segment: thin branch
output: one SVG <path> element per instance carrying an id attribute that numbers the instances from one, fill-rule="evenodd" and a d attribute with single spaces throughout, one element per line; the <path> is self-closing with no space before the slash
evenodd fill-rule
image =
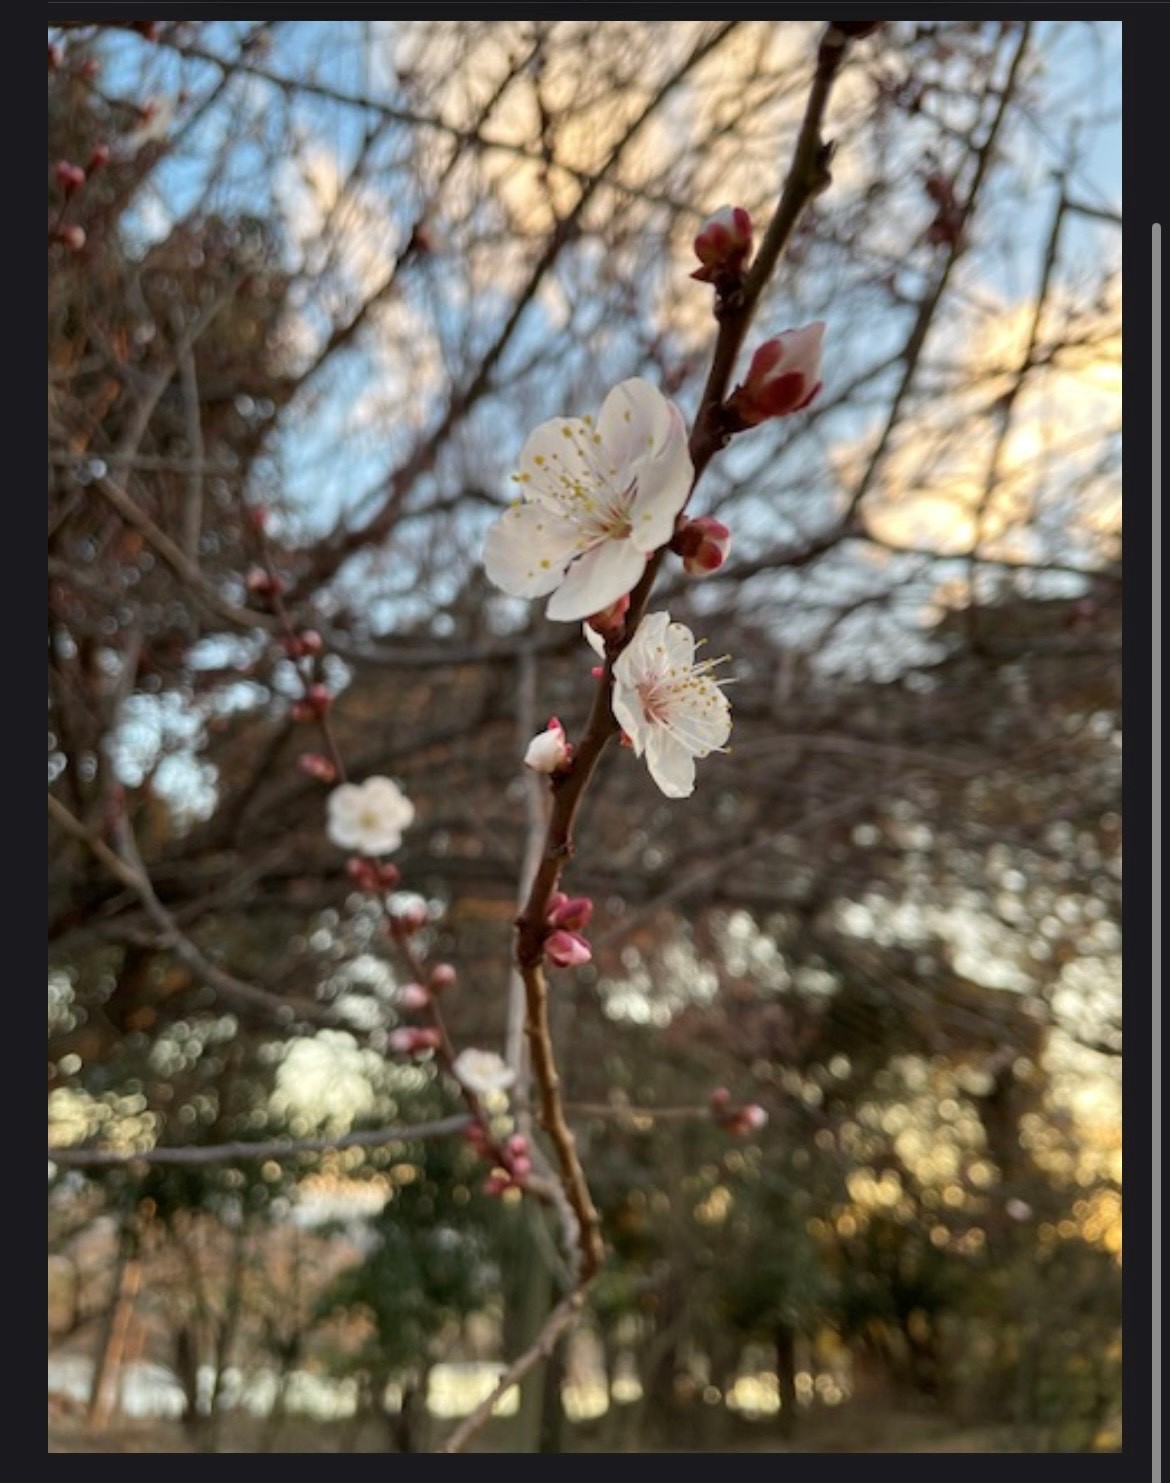
<path id="1" fill-rule="evenodd" d="M 573 1323 L 584 1304 L 588 1289 L 588 1283 L 582 1283 L 553 1310 L 534 1343 L 507 1368 L 490 1394 L 451 1434 L 439 1450 L 443 1453 L 458 1453 L 490 1417 L 498 1401 L 540 1361 L 549 1357 L 562 1333 Z"/>
<path id="2" fill-rule="evenodd" d="M 146 1150 L 127 1151 L 49 1146 L 48 1159 L 59 1166 L 109 1168 L 138 1163 L 171 1166 L 200 1166 L 261 1160 L 280 1160 L 304 1154 L 356 1148 L 379 1148 L 395 1143 L 435 1139 L 463 1132 L 473 1122 L 469 1115 L 458 1115 L 415 1125 L 355 1131 L 345 1135 L 294 1140 L 280 1139 L 256 1142 L 234 1141 L 211 1145 L 159 1146 Z"/>

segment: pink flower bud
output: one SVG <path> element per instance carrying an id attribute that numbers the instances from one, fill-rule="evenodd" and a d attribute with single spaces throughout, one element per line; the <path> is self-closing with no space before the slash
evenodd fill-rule
<path id="1" fill-rule="evenodd" d="M 457 977 L 456 969 L 450 963 L 439 963 L 433 968 L 429 977 L 430 987 L 433 992 L 438 993 L 450 988 L 455 984 Z"/>
<path id="2" fill-rule="evenodd" d="M 391 1032 L 388 1038 L 388 1045 L 393 1052 L 402 1055 L 413 1055 L 438 1048 L 442 1038 L 438 1029 L 426 1027 L 400 1027 Z"/>
<path id="3" fill-rule="evenodd" d="M 298 768 L 308 776 L 318 781 L 328 784 L 335 782 L 337 777 L 337 771 L 333 762 L 323 754 L 317 753 L 304 753 L 298 759 Z"/>
<path id="4" fill-rule="evenodd" d="M 525 765 L 538 772 L 552 774 L 563 770 L 571 760 L 572 749 L 566 740 L 563 727 L 556 717 L 552 717 L 546 730 L 532 739 L 524 756 Z"/>
<path id="5" fill-rule="evenodd" d="M 798 329 L 789 330 L 760 346 L 753 356 L 746 379 L 729 400 L 728 408 L 744 427 L 753 426 L 773 417 L 783 416 L 806 408 L 822 387 L 820 377 L 824 321 L 817 321 Z"/>
<path id="6" fill-rule="evenodd" d="M 722 1112 L 729 1106 L 732 1095 L 727 1087 L 718 1087 L 711 1092 L 709 1102 L 713 1112 Z"/>
<path id="7" fill-rule="evenodd" d="M 262 567 L 253 567 L 248 572 L 245 578 L 245 587 L 249 594 L 259 597 L 268 597 L 280 590 L 279 580 Z"/>
<path id="8" fill-rule="evenodd" d="M 763 1128 L 768 1123 L 768 1113 L 760 1104 L 750 1104 L 742 1109 L 741 1116 L 749 1130 L 757 1131 Z"/>
<path id="9" fill-rule="evenodd" d="M 623 629 L 631 598 L 627 592 L 607 607 L 585 620 L 588 626 L 603 636 L 619 633 Z"/>
<path id="10" fill-rule="evenodd" d="M 64 55 L 62 48 L 58 44 L 48 43 L 48 70 L 51 71 L 59 67 L 63 61 Z"/>
<path id="11" fill-rule="evenodd" d="M 401 871 L 393 864 L 389 862 L 375 862 L 375 868 L 378 887 L 382 891 L 392 891 L 401 883 Z"/>
<path id="12" fill-rule="evenodd" d="M 532 1171 L 532 1162 L 526 1155 L 513 1158 L 511 1165 L 511 1174 L 516 1181 L 522 1181 Z"/>
<path id="13" fill-rule="evenodd" d="M 57 184 L 67 198 L 71 196 L 84 185 L 86 178 L 84 170 L 68 161 L 63 160 L 57 162 L 54 168 L 54 176 Z"/>
<path id="14" fill-rule="evenodd" d="M 554 897 L 550 898 L 549 924 L 555 929 L 564 929 L 571 933 L 578 933 L 589 924 L 594 910 L 594 903 L 589 897 L 567 898 L 556 892 Z M 557 896 L 563 897 L 560 901 L 555 900 Z"/>
<path id="15" fill-rule="evenodd" d="M 487 1177 L 482 1186 L 482 1192 L 489 1197 L 497 1197 L 513 1185 L 510 1175 L 500 1170 L 495 1170 Z"/>
<path id="16" fill-rule="evenodd" d="M 507 1139 L 506 1149 L 514 1158 L 528 1155 L 529 1142 L 526 1136 L 522 1134 L 513 1134 Z"/>
<path id="17" fill-rule="evenodd" d="M 683 523 L 677 531 L 671 543 L 673 549 L 682 557 L 684 568 L 691 576 L 704 576 L 720 568 L 726 559 L 731 544 L 731 534 L 728 527 L 712 517 L 700 517 Z"/>
<path id="18" fill-rule="evenodd" d="M 694 250 L 702 266 L 690 276 L 698 281 L 718 284 L 742 275 L 751 255 L 753 242 L 753 229 L 749 213 L 742 207 L 725 206 L 708 218 L 694 240 Z"/>
<path id="19" fill-rule="evenodd" d="M 410 937 L 427 925 L 428 918 L 427 908 L 421 903 L 417 902 L 409 905 L 393 914 L 390 920 L 390 929 L 395 936 Z"/>
<path id="20" fill-rule="evenodd" d="M 90 154 L 87 168 L 90 173 L 96 172 L 108 165 L 111 155 L 110 146 L 104 143 L 96 144 Z"/>
<path id="21" fill-rule="evenodd" d="M 89 58 L 84 61 L 79 69 L 79 76 L 83 81 L 90 82 L 94 81 L 100 73 L 100 64 L 95 58 Z"/>
<path id="22" fill-rule="evenodd" d="M 59 241 L 67 250 L 74 252 L 80 252 L 85 246 L 87 239 L 87 235 L 84 229 L 78 223 L 65 223 L 58 228 L 55 234 L 55 240 Z"/>
<path id="23" fill-rule="evenodd" d="M 351 881 L 361 890 L 374 894 L 378 889 L 377 867 L 373 861 L 363 856 L 350 856 L 346 863 L 346 872 Z"/>
<path id="24" fill-rule="evenodd" d="M 299 634 L 299 640 L 302 654 L 313 656 L 321 654 L 324 648 L 324 640 L 318 631 L 311 629 L 306 629 Z"/>
<path id="25" fill-rule="evenodd" d="M 600 680 L 604 674 L 604 665 L 596 665 L 591 668 L 590 673 L 592 678 Z"/>
<path id="26" fill-rule="evenodd" d="M 419 1012 L 426 1009 L 431 1004 L 431 995 L 426 987 L 418 983 L 409 983 L 400 989 L 397 997 L 399 1007 L 408 1012 Z"/>
<path id="27" fill-rule="evenodd" d="M 574 967 L 590 962 L 592 958 L 591 950 L 587 942 L 578 933 L 567 930 L 556 930 L 551 933 L 545 942 L 545 952 L 550 962 L 559 967 Z"/>
<path id="28" fill-rule="evenodd" d="M 324 716 L 332 706 L 333 698 L 327 687 L 319 682 L 309 686 L 305 699 L 315 715 L 319 717 Z"/>

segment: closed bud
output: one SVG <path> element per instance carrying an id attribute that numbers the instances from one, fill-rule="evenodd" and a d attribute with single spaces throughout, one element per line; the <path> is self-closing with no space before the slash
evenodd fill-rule
<path id="1" fill-rule="evenodd" d="M 335 764 L 325 755 L 318 753 L 304 753 L 298 759 L 298 767 L 306 775 L 322 783 L 331 784 L 337 780 L 337 770 Z"/>
<path id="2" fill-rule="evenodd" d="M 443 1040 L 438 1029 L 427 1027 L 398 1027 L 388 1036 L 389 1048 L 397 1054 L 406 1055 L 414 1055 L 439 1048 Z"/>
<path id="3" fill-rule="evenodd" d="M 62 160 L 57 162 L 54 168 L 54 176 L 57 184 L 67 198 L 71 196 L 84 185 L 86 178 L 85 171 L 78 166 L 68 161 Z"/>
<path id="4" fill-rule="evenodd" d="M 718 569 L 724 564 L 730 547 L 731 535 L 729 528 L 721 522 L 711 517 L 700 517 L 681 523 L 671 543 L 672 548 L 682 557 L 684 569 L 692 576 L 705 576 Z"/>
<path id="5" fill-rule="evenodd" d="M 525 1135 L 516 1133 L 510 1136 L 507 1141 L 506 1146 L 508 1153 L 514 1157 L 528 1156 L 529 1141 Z"/>
<path id="6" fill-rule="evenodd" d="M 511 1172 L 514 1179 L 518 1182 L 523 1181 L 532 1170 L 532 1163 L 529 1157 L 523 1155 L 513 1158 L 511 1165 Z"/>
<path id="7" fill-rule="evenodd" d="M 90 154 L 88 162 L 88 169 L 90 173 L 96 172 L 108 165 L 111 155 L 110 147 L 103 142 L 94 147 Z"/>
<path id="8" fill-rule="evenodd" d="M 67 250 L 74 252 L 80 252 L 85 246 L 87 239 L 86 231 L 78 223 L 65 223 L 58 228 L 55 234 L 55 240 L 59 241 Z"/>
<path id="9" fill-rule="evenodd" d="M 60 67 L 64 58 L 63 50 L 59 45 L 52 43 L 48 43 L 48 70 L 52 71 Z"/>
<path id="10" fill-rule="evenodd" d="M 557 893 L 550 899 L 549 924 L 555 929 L 564 929 L 571 933 L 578 933 L 589 924 L 594 910 L 594 902 L 588 897 L 569 898 L 561 893 Z"/>
<path id="11" fill-rule="evenodd" d="M 557 967 L 571 967 L 580 966 L 591 961 L 592 953 L 587 941 L 576 932 L 560 929 L 551 932 L 544 944 L 546 957 Z"/>
<path id="12" fill-rule="evenodd" d="M 306 629 L 298 635 L 302 654 L 312 656 L 316 656 L 322 653 L 324 648 L 324 640 L 318 631 L 311 629 Z"/>
<path id="13" fill-rule="evenodd" d="M 418 983 L 410 983 L 403 986 L 398 993 L 398 1006 L 406 1012 L 419 1012 L 426 1009 L 431 1004 L 431 995 L 426 987 Z"/>
<path id="14" fill-rule="evenodd" d="M 346 861 L 346 873 L 358 889 L 374 894 L 379 888 L 376 863 L 367 857 L 354 855 Z"/>
<path id="15" fill-rule="evenodd" d="M 608 636 L 620 633 L 624 626 L 630 603 L 630 597 L 628 593 L 618 598 L 614 603 L 585 620 L 588 626 L 601 635 Z"/>
<path id="16" fill-rule="evenodd" d="M 402 937 L 410 937 L 426 926 L 428 919 L 427 909 L 423 903 L 415 902 L 397 911 L 391 916 L 389 925 L 393 934 Z"/>
<path id="17" fill-rule="evenodd" d="M 429 977 L 430 987 L 433 992 L 438 993 L 450 988 L 455 984 L 457 977 L 456 969 L 449 963 L 438 963 L 431 971 Z"/>
<path id="18" fill-rule="evenodd" d="M 709 1102 L 713 1112 L 724 1112 L 730 1103 L 731 1094 L 729 1089 L 721 1086 L 713 1090 L 710 1095 Z"/>
<path id="19" fill-rule="evenodd" d="M 512 1180 L 509 1174 L 501 1170 L 494 1170 L 485 1180 L 482 1187 L 483 1194 L 489 1197 L 498 1197 L 512 1185 Z"/>
<path id="20" fill-rule="evenodd" d="M 690 276 L 696 280 L 716 284 L 729 283 L 742 276 L 751 255 L 753 242 L 753 229 L 749 213 L 742 207 L 724 206 L 707 219 L 694 240 L 694 250 L 702 266 Z"/>
<path id="21" fill-rule="evenodd" d="M 771 418 L 786 415 L 806 408 L 821 389 L 820 378 L 824 321 L 817 321 L 798 329 L 789 330 L 760 346 L 754 353 L 745 382 L 736 389 L 726 406 L 743 428 L 756 425 Z"/>
<path id="22" fill-rule="evenodd" d="M 279 591 L 279 579 L 263 568 L 259 567 L 253 567 L 248 572 L 245 578 L 245 586 L 249 594 L 258 597 L 269 597 Z"/>
<path id="23" fill-rule="evenodd" d="M 320 717 L 325 715 L 334 703 L 332 695 L 326 686 L 320 683 L 316 683 L 309 686 L 306 696 L 306 700 L 316 716 Z"/>
<path id="24" fill-rule="evenodd" d="M 550 774 L 565 770 L 572 758 L 572 746 L 567 742 L 562 724 L 555 716 L 550 719 L 548 728 L 532 739 L 526 751 L 524 759 L 525 765 L 535 771 Z"/>

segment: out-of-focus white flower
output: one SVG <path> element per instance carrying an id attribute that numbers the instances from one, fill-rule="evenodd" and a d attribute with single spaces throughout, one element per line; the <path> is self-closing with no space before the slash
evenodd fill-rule
<path id="1" fill-rule="evenodd" d="M 607 395 L 595 426 L 592 418 L 554 418 L 535 429 L 524 444 L 516 478 L 524 498 L 505 513 L 488 533 L 484 555 L 486 572 L 493 583 L 512 596 L 534 598 L 550 594 L 547 617 L 564 621 L 582 620 L 611 606 L 638 584 L 648 557 L 672 538 L 676 518 L 688 496 L 694 478 L 685 425 L 679 409 L 645 380 L 634 378 L 621 383 Z"/>
<path id="2" fill-rule="evenodd" d="M 515 1081 L 515 1073 L 497 1053 L 474 1048 L 465 1048 L 454 1060 L 452 1069 L 463 1086 L 476 1094 L 485 1096 L 495 1092 L 505 1091 Z"/>
<path id="3" fill-rule="evenodd" d="M 695 663 L 696 638 L 684 624 L 671 623 L 668 612 L 648 614 L 614 664 L 612 705 L 614 714 L 638 756 L 645 755 L 650 774 L 666 796 L 678 799 L 694 792 L 695 757 L 705 757 L 713 750 L 723 750 L 731 729 L 730 705 L 710 671 L 718 661 L 711 660 Z"/>
<path id="4" fill-rule="evenodd" d="M 391 852 L 401 845 L 402 832 L 415 818 L 415 808 L 394 781 L 384 777 L 374 776 L 359 784 L 344 784 L 333 790 L 329 797 L 327 830 L 330 840 L 339 847 L 374 856 Z"/>
<path id="5" fill-rule="evenodd" d="M 538 772 L 552 774 L 566 767 L 571 758 L 571 748 L 567 742 L 563 726 L 556 717 L 552 717 L 546 730 L 534 737 L 527 748 L 524 759 L 525 765 Z"/>

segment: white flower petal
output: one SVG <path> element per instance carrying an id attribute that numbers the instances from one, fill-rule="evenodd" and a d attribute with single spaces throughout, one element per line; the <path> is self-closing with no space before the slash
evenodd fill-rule
<path id="1" fill-rule="evenodd" d="M 542 504 L 548 509 L 564 513 L 566 503 L 580 503 L 581 493 L 595 485 L 598 459 L 595 455 L 594 429 L 582 419 L 557 417 L 541 424 L 528 437 L 521 452 L 517 480 L 526 497 Z"/>
<path id="2" fill-rule="evenodd" d="M 694 478 L 685 425 L 677 408 L 669 405 L 670 433 L 660 449 L 635 466 L 636 494 L 631 513 L 634 538 L 644 551 L 652 551 L 667 543 L 673 536 L 676 518 L 688 499 Z"/>
<path id="3" fill-rule="evenodd" d="M 598 418 L 597 431 L 604 454 L 606 468 L 624 466 L 641 459 L 661 448 L 670 432 L 669 412 L 671 405 L 653 385 L 641 378 L 632 378 L 619 384 L 607 395 Z"/>
<path id="4" fill-rule="evenodd" d="M 646 556 L 631 540 L 608 540 L 596 546 L 577 559 L 551 597 L 546 610 L 549 619 L 565 621 L 582 620 L 602 610 L 630 591 L 645 571 Z"/>
<path id="5" fill-rule="evenodd" d="M 693 754 L 663 727 L 653 727 L 649 735 L 646 747 L 646 760 L 651 776 L 665 795 L 671 798 L 687 797 L 693 793 L 695 780 L 695 764 Z"/>
<path id="6" fill-rule="evenodd" d="M 555 590 L 562 580 L 565 568 L 579 550 L 580 528 L 536 502 L 511 507 L 490 529 L 485 543 L 484 562 L 488 577 L 498 587 L 513 596 L 528 598 L 543 596 Z"/>
<path id="7" fill-rule="evenodd" d="M 601 658 L 605 658 L 605 638 L 586 622 L 582 626 L 583 633 L 590 646 Z"/>

